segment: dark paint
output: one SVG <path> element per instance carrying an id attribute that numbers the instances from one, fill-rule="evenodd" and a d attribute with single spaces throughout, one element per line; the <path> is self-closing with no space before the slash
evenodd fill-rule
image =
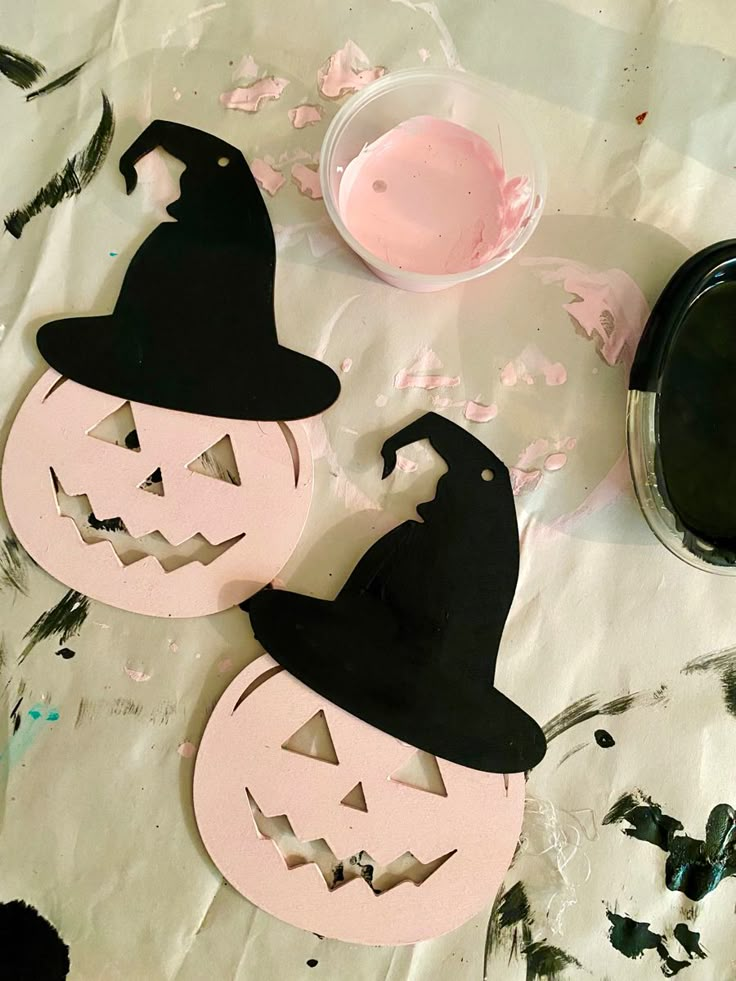
<path id="1" fill-rule="evenodd" d="M 155 120 L 121 157 L 120 168 L 129 194 L 137 185 L 136 162 L 159 146 L 186 164 L 180 180 L 181 196 L 166 209 L 175 222 L 164 222 L 154 229 L 132 258 L 112 315 L 68 318 L 44 324 L 37 333 L 37 344 L 44 359 L 61 374 L 81 384 L 121 398 L 166 408 L 229 418 L 280 421 L 304 418 L 320 413 L 335 401 L 341 389 L 338 377 L 327 364 L 279 345 L 274 314 L 275 242 L 269 214 L 255 180 L 240 150 L 205 132 L 175 122 Z"/>
<path id="2" fill-rule="evenodd" d="M 0 553 L 0 587 L 7 586 L 23 594 L 28 596 L 27 573 L 25 562 L 27 555 L 13 535 L 8 535 L 4 539 Z"/>
<path id="3" fill-rule="evenodd" d="M 0 45 L 0 73 L 13 84 L 22 89 L 27 89 L 45 73 L 46 69 L 41 63 L 30 57 L 4 46 Z"/>
<path id="4" fill-rule="evenodd" d="M 646 950 L 655 950 L 661 960 L 661 970 L 665 977 L 672 977 L 679 973 L 682 969 L 690 966 L 689 961 L 677 960 L 670 955 L 662 935 L 649 931 L 649 923 L 636 921 L 627 916 L 621 916 L 608 910 L 606 914 L 611 924 L 609 932 L 609 939 L 613 947 L 626 957 L 632 959 L 642 956 Z"/>
<path id="5" fill-rule="evenodd" d="M 255 636 L 276 661 L 319 694 L 377 728 L 438 757 L 479 770 L 504 773 L 523 771 L 539 763 L 547 747 L 538 723 L 492 685 L 500 641 L 517 582 L 519 555 L 517 522 L 509 473 L 501 461 L 484 445 L 456 423 L 428 412 L 388 439 L 383 445 L 384 479 L 395 470 L 398 449 L 426 438 L 449 466 L 438 482 L 435 499 L 416 508 L 422 521 L 409 520 L 387 533 L 364 554 L 335 601 L 327 601 L 282 590 L 268 590 L 251 597 L 249 611 Z M 494 475 L 490 481 L 483 476 L 489 469 Z"/>
<path id="6" fill-rule="evenodd" d="M 311 968 L 318 966 L 318 960 L 313 958 L 310 958 L 310 959 L 306 961 L 307 966 Z"/>
<path id="7" fill-rule="evenodd" d="M 56 655 L 61 657 L 65 660 L 71 659 L 75 656 L 76 652 L 70 648 L 64 647 L 56 652 Z"/>
<path id="8" fill-rule="evenodd" d="M 605 730 L 599 729 L 594 731 L 594 737 L 598 745 L 602 748 L 612 748 L 615 744 L 615 739 Z"/>
<path id="9" fill-rule="evenodd" d="M 721 681 L 724 700 L 727 711 L 736 718 L 736 667 L 731 666 L 724 671 Z"/>
<path id="10" fill-rule="evenodd" d="M 50 179 L 34 196 L 28 203 L 8 213 L 4 220 L 5 228 L 14 238 L 20 238 L 24 228 L 28 222 L 46 208 L 53 208 L 65 199 L 77 195 L 90 183 L 101 167 L 108 153 L 114 133 L 115 125 L 113 110 L 111 103 L 103 91 L 102 96 L 102 112 L 99 124 L 90 140 L 84 148 L 69 159 L 61 170 Z"/>
<path id="11" fill-rule="evenodd" d="M 85 61 L 55 79 L 26 95 L 26 101 L 31 101 L 42 96 L 47 95 L 64 87 L 74 80 L 85 66 L 88 62 Z"/>
<path id="12" fill-rule="evenodd" d="M 639 793 L 625 794 L 616 802 L 603 819 L 604 825 L 625 821 L 633 827 L 623 829 L 625 835 L 656 845 L 668 854 L 665 866 L 665 883 L 670 890 L 681 892 L 693 901 L 699 901 L 712 891 L 725 879 L 736 875 L 736 811 L 728 804 L 719 804 L 713 808 L 707 820 L 705 840 L 694 839 L 687 835 L 676 834 L 684 829 L 681 822 L 663 813 L 660 806 Z"/>
<path id="13" fill-rule="evenodd" d="M 90 527 L 96 530 L 112 532 L 127 531 L 121 518 L 115 517 L 108 519 L 98 519 L 93 511 L 88 514 L 87 522 Z"/>
<path id="14" fill-rule="evenodd" d="M 673 932 L 675 938 L 690 958 L 697 957 L 704 960 L 707 956 L 706 951 L 700 946 L 700 933 L 690 930 L 684 922 L 676 925 Z"/>
<path id="15" fill-rule="evenodd" d="M 0 904 L 0 977 L 9 981 L 63 981 L 67 978 L 70 968 L 69 948 L 63 941 L 54 927 L 31 906 L 20 900 Z"/>
<path id="16" fill-rule="evenodd" d="M 58 634 L 62 645 L 73 636 L 79 632 L 89 613 L 89 599 L 78 592 L 70 589 L 55 606 L 40 616 L 27 631 L 24 638 L 29 641 L 17 660 L 22 663 L 36 644 L 43 640 Z"/>
<path id="17" fill-rule="evenodd" d="M 526 959 L 526 981 L 556 981 L 561 978 L 561 972 L 571 966 L 581 967 L 580 962 L 557 946 L 548 944 L 544 941 L 535 941 L 524 946 L 522 951 Z"/>

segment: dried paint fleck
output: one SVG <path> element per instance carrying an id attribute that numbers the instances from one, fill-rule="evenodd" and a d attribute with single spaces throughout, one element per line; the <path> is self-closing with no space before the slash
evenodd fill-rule
<path id="1" fill-rule="evenodd" d="M 358 91 L 384 74 L 386 69 L 380 66 L 371 66 L 370 60 L 364 51 L 355 44 L 351 39 L 342 48 L 334 52 L 318 70 L 317 77 L 319 91 L 327 98 L 338 98 L 350 92 Z"/>
<path id="2" fill-rule="evenodd" d="M 648 111 L 644 111 L 637 115 L 636 120 L 637 124 L 641 126 L 644 123 L 648 116 Z"/>
<path id="3" fill-rule="evenodd" d="M 252 160 L 250 167 L 252 174 L 259 186 L 271 196 L 275 195 L 286 182 L 286 180 L 283 175 L 263 159 L 257 158 Z"/>
<path id="4" fill-rule="evenodd" d="M 313 125 L 321 121 L 322 117 L 322 109 L 318 106 L 310 104 L 305 104 L 294 107 L 288 111 L 288 116 L 292 126 L 296 129 L 302 129 L 308 126 Z"/>
<path id="5" fill-rule="evenodd" d="M 132 668 L 126 665 L 124 667 L 124 671 L 131 680 L 138 683 L 150 680 L 151 674 L 144 672 L 144 671 Z"/>
<path id="6" fill-rule="evenodd" d="M 494 403 L 487 405 L 474 400 L 470 400 L 465 404 L 464 413 L 464 417 L 469 421 L 479 423 L 484 423 L 493 420 L 498 415 L 498 406 Z"/>
<path id="7" fill-rule="evenodd" d="M 410 473 L 415 472 L 419 466 L 416 463 L 408 458 L 401 455 L 397 455 L 396 462 L 397 468 L 403 472 Z"/>
<path id="8" fill-rule="evenodd" d="M 238 110 L 252 113 L 259 111 L 262 102 L 278 100 L 289 83 L 286 79 L 270 76 L 266 76 L 246 86 L 240 86 L 230 91 L 223 93 L 220 97 L 220 101 L 225 108 Z"/>
<path id="9" fill-rule="evenodd" d="M 297 163 L 292 166 L 291 171 L 292 179 L 302 194 L 313 200 L 317 200 L 322 198 L 322 193 L 320 185 L 318 169 L 316 165 L 306 165 L 301 163 Z"/>
<path id="10" fill-rule="evenodd" d="M 185 759 L 189 759 L 193 757 L 196 751 L 196 745 L 189 741 L 184 741 L 177 747 L 177 751 L 180 756 Z"/>
<path id="11" fill-rule="evenodd" d="M 231 658 L 224 658 L 218 662 L 217 666 L 217 670 L 219 674 L 223 674 L 231 670 L 233 666 L 233 662 Z"/>
<path id="12" fill-rule="evenodd" d="M 344 358 L 341 364 L 341 369 L 344 373 L 348 373 L 352 368 L 353 362 L 351 358 Z"/>
<path id="13" fill-rule="evenodd" d="M 424 64 L 430 57 L 430 53 L 428 49 L 424 48 L 420 48 L 418 51 L 419 57 Z"/>

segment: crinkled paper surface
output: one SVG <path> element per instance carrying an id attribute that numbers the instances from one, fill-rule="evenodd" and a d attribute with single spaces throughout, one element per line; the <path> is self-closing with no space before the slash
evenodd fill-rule
<path id="1" fill-rule="evenodd" d="M 79 0 L 72 16 L 46 0 L 4 4 L 0 42 L 47 66 L 39 86 L 88 61 L 67 85 L 34 98 L 0 75 L 3 127 L 1 215 L 14 211 L 84 146 L 99 122 L 102 90 L 112 102 L 117 128 L 107 162 L 82 193 L 29 220 L 20 238 L 0 237 L 0 389 L 4 437 L 18 406 L 44 368 L 33 344 L 36 327 L 56 315 L 110 311 L 130 257 L 176 195 L 178 166 L 158 153 L 141 162 L 139 191 L 126 198 L 116 160 L 152 117 L 176 118 L 235 143 L 257 167 L 278 237 L 277 320 L 282 342 L 326 361 L 342 375 L 343 397 L 308 428 L 315 456 L 315 498 L 305 534 L 280 580 L 292 588 L 331 598 L 365 549 L 430 495 L 441 466 L 422 444 L 405 449 L 394 476 L 381 483 L 378 447 L 407 418 L 432 408 L 469 427 L 513 468 L 522 545 L 519 587 L 502 645 L 496 682 L 541 722 L 554 720 L 548 757 L 529 777 L 522 847 L 487 933 L 492 906 L 451 935 L 410 948 L 358 948 L 303 933 L 255 909 L 223 882 L 202 849 L 191 811 L 192 767 L 207 715 L 233 676 L 260 652 L 241 609 L 200 620 L 156 621 L 75 599 L 6 540 L 0 563 L 0 902 L 22 897 L 54 923 L 71 949 L 72 979 L 338 979 L 408 981 L 497 978 L 652 978 L 723 979 L 735 975 L 733 845 L 705 825 L 717 804 L 736 805 L 733 753 L 736 742 L 736 585 L 679 563 L 653 539 L 639 512 L 627 474 L 624 433 L 628 367 L 648 309 L 678 264 L 693 250 L 732 234 L 736 200 L 736 37 L 730 0 L 590 4 L 577 0 L 399 0 L 202 4 L 195 0 Z M 541 138 L 550 171 L 550 194 L 540 227 L 523 254 L 484 281 L 436 295 L 403 294 L 374 279 L 331 230 L 314 175 L 324 131 L 347 94 L 383 72 L 420 65 L 461 67 L 494 80 Z M 710 891 L 697 899 L 671 887 L 674 840 L 685 835 L 702 845 L 713 874 Z M 683 829 L 653 842 L 640 827 L 643 814 L 673 818 Z M 65 629 L 40 619 L 61 602 Z"/>

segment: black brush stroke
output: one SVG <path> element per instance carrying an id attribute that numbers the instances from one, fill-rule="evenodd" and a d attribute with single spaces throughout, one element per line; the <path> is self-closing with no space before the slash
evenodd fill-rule
<path id="1" fill-rule="evenodd" d="M 5 228 L 16 238 L 20 238 L 25 225 L 35 216 L 48 207 L 53 208 L 65 199 L 79 194 L 83 188 L 87 186 L 101 167 L 107 155 L 114 135 L 115 123 L 112 105 L 103 91 L 102 96 L 103 108 L 101 118 L 95 133 L 85 147 L 66 162 L 64 168 L 42 187 L 27 204 L 10 212 L 4 219 Z"/>
<path id="2" fill-rule="evenodd" d="M 42 64 L 29 56 L 22 54 L 7 47 L 0 45 L 0 74 L 4 75 L 12 84 L 22 89 L 27 89 L 45 73 L 46 69 Z"/>
<path id="3" fill-rule="evenodd" d="M 11 535 L 7 535 L 0 548 L 0 589 L 7 587 L 28 596 L 27 571 L 24 560 L 25 554 L 18 541 Z"/>
<path id="4" fill-rule="evenodd" d="M 51 93 L 67 85 L 75 79 L 88 62 L 87 59 L 81 63 L 60 76 L 26 95 L 26 101 L 28 102 L 40 97 Z"/>
<path id="5" fill-rule="evenodd" d="M 60 644 L 64 644 L 73 636 L 79 633 L 89 613 L 89 599 L 75 590 L 69 590 L 55 606 L 41 615 L 32 625 L 26 633 L 23 639 L 28 639 L 28 643 L 19 656 L 18 663 L 22 663 L 34 647 L 41 641 L 58 634 Z"/>

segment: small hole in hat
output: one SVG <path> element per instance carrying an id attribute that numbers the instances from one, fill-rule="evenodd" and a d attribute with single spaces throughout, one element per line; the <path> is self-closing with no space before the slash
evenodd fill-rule
<path id="1" fill-rule="evenodd" d="M 481 475 L 482 479 L 487 482 L 494 480 L 494 473 L 491 469 L 485 468 L 487 469 L 482 470 Z"/>
<path id="2" fill-rule="evenodd" d="M 221 156 L 217 162 L 220 167 L 226 167 L 230 164 L 230 159 L 225 156 Z"/>

